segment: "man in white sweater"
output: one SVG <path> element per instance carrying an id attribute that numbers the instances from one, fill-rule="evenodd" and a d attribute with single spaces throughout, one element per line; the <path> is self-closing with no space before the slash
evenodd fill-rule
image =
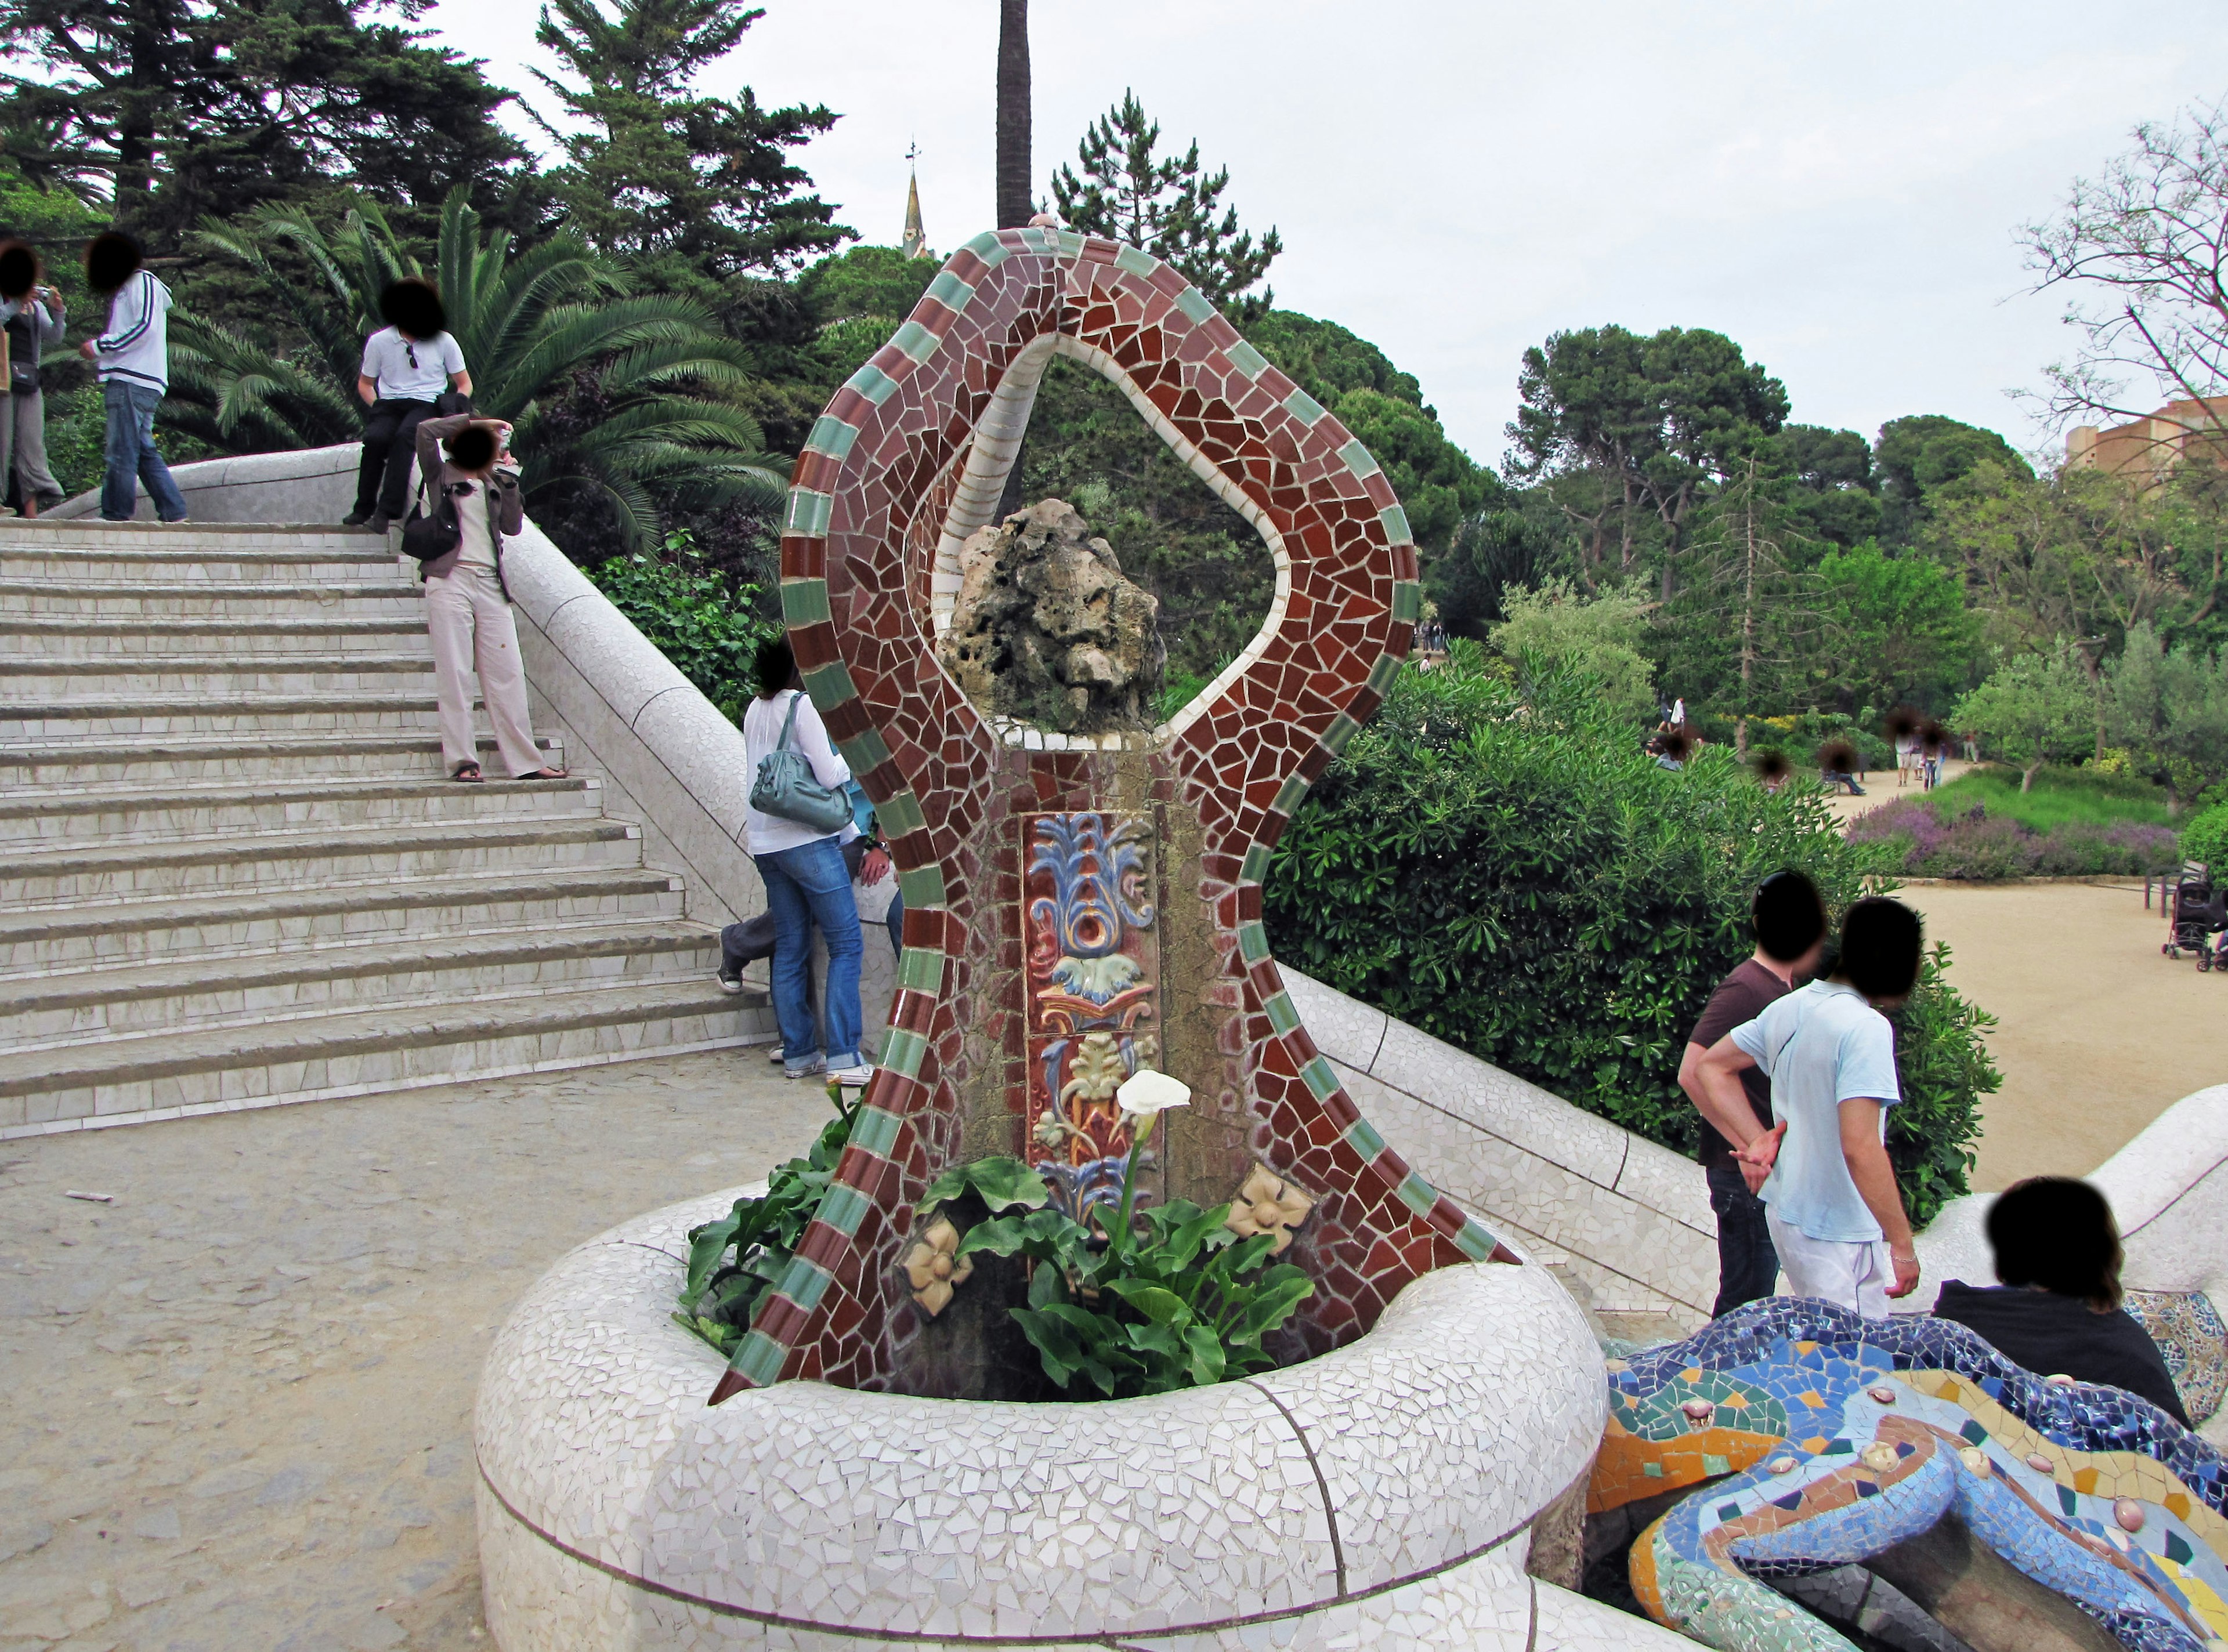
<path id="1" fill-rule="evenodd" d="M 107 330 L 80 346 L 81 354 L 95 363 L 104 392 L 106 424 L 101 517 L 111 521 L 131 520 L 137 508 L 137 484 L 144 482 L 162 521 L 178 522 L 187 519 L 185 502 L 153 440 L 152 424 L 157 407 L 168 389 L 167 314 L 172 297 L 167 287 L 144 267 L 141 250 L 129 236 L 111 230 L 93 239 L 86 252 L 87 283 L 93 293 L 111 299 Z"/>

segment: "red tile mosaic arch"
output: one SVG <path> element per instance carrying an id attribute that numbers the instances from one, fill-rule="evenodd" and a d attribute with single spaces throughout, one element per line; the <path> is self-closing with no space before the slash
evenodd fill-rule
<path id="1" fill-rule="evenodd" d="M 1453 1260 L 1515 1258 L 1385 1145 L 1307 1036 L 1267 951 L 1260 885 L 1273 846 L 1304 791 L 1377 705 L 1407 651 L 1420 604 L 1416 553 L 1400 507 L 1375 461 L 1340 423 L 1265 360 L 1172 268 L 1135 249 L 1055 228 L 981 235 L 951 258 L 908 322 L 833 399 L 796 467 L 782 546 L 784 612 L 807 685 L 891 839 L 907 909 L 891 1035 L 829 1196 L 714 1395 L 801 1375 L 864 1388 L 892 1386 L 920 1324 L 898 1265 L 912 1206 L 961 1147 L 962 1088 L 1008 1094 L 1015 1126 L 1005 1151 L 1023 1151 L 1031 1037 L 1024 839 L 1048 813 L 1105 810 L 1158 819 L 1157 843 L 1203 843 L 1196 858 L 1161 869 L 1160 900 L 1199 902 L 1215 943 L 1213 979 L 1163 984 L 1219 1016 L 1213 1059 L 1180 1075 L 1243 1128 L 1245 1151 L 1317 1200 L 1294 1255 L 1317 1283 L 1298 1330 L 1306 1351 L 1322 1351 L 1363 1332 L 1403 1284 Z M 929 566 L 977 437 L 1010 368 L 1042 360 L 1047 341 L 1108 372 L 1172 445 L 1235 489 L 1282 552 L 1286 594 L 1234 681 L 1145 757 L 1148 795 L 1114 795 L 1113 753 L 1026 749 L 995 730 L 938 665 L 928 625 Z"/>

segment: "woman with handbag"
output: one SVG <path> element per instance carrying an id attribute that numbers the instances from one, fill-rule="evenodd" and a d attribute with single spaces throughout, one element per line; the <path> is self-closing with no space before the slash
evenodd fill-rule
<path id="1" fill-rule="evenodd" d="M 31 517 L 63 501 L 62 489 L 52 475 L 46 455 L 41 367 L 45 348 L 63 343 L 66 328 L 65 303 L 56 289 L 42 284 L 44 272 L 36 252 L 24 241 L 0 242 L 0 325 L 4 325 L 8 346 L 9 398 L 5 414 L 0 414 L 0 491 L 3 491 L 11 469 L 17 485 L 23 516 Z"/>
<path id="2" fill-rule="evenodd" d="M 873 1070 L 861 1057 L 860 974 L 863 947 L 855 896 L 841 844 L 856 832 L 844 788 L 852 775 L 803 686 L 790 644 L 779 635 L 761 644 L 756 657 L 757 692 L 742 721 L 753 781 L 746 810 L 747 845 L 762 879 L 776 932 L 770 985 L 787 1075 L 795 1079 L 823 1072 L 842 1084 L 864 1084 Z M 828 962 L 823 1002 L 828 1047 L 823 1054 L 808 989 L 811 931 L 816 923 L 824 937 Z"/>
<path id="3" fill-rule="evenodd" d="M 445 765 L 453 781 L 483 781 L 472 707 L 472 679 L 476 676 L 505 770 L 514 780 L 561 780 L 567 771 L 545 765 L 534 737 L 515 626 L 503 571 L 503 541 L 522 532 L 523 520 L 517 469 L 505 463 L 509 425 L 462 414 L 420 421 L 416 433 L 421 501 L 403 529 L 404 548 L 419 560 L 425 581 Z"/>

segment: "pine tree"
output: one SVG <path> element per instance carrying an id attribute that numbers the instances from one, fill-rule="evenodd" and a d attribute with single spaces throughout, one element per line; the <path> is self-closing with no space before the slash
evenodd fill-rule
<path id="1" fill-rule="evenodd" d="M 450 49 L 426 47 L 422 32 L 405 26 L 420 8 L 407 0 L 0 0 L 0 83 L 9 89 L 0 116 L 15 144 L 33 137 L 73 179 L 94 182 L 112 197 L 114 218 L 159 243 L 172 243 L 202 217 L 233 218 L 257 206 L 328 193 L 342 180 L 387 203 L 434 208 L 460 182 L 485 206 L 502 197 L 523 153 L 493 118 L 509 96 Z"/>
<path id="2" fill-rule="evenodd" d="M 688 275 L 720 279 L 750 270 L 783 271 L 809 255 L 834 249 L 855 233 L 833 221 L 834 208 L 810 193 L 810 178 L 788 155 L 840 118 L 821 105 L 762 109 L 747 86 L 735 100 L 700 96 L 690 90 L 695 76 L 735 48 L 763 9 L 739 10 L 727 0 L 621 0 L 609 11 L 597 0 L 547 0 L 540 15 L 537 40 L 557 55 L 576 85 L 539 75 L 586 130 L 550 132 L 564 147 L 569 164 L 551 180 L 575 228 L 599 250 L 657 260 L 653 284 L 686 286 Z"/>
<path id="3" fill-rule="evenodd" d="M 1273 226 L 1256 242 L 1252 232 L 1240 232 L 1235 207 L 1221 207 L 1220 198 L 1230 181 L 1228 168 L 1204 175 L 1195 140 L 1181 157 L 1156 156 L 1162 128 L 1149 119 L 1133 92 L 1125 92 L 1124 101 L 1089 127 L 1078 150 L 1083 175 L 1064 164 L 1051 182 L 1060 214 L 1075 228 L 1135 246 L 1168 261 L 1242 326 L 1251 323 L 1273 306 L 1273 289 L 1247 296 L 1284 248 Z"/>

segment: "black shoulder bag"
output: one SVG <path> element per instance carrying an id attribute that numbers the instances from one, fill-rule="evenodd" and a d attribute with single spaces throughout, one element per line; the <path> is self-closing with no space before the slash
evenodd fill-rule
<path id="1" fill-rule="evenodd" d="M 401 533 L 403 550 L 423 564 L 440 558 L 457 549 L 462 538 L 456 502 L 448 488 L 440 488 L 432 514 L 422 509 L 426 488 L 421 483 L 419 495 L 404 524 Z"/>

